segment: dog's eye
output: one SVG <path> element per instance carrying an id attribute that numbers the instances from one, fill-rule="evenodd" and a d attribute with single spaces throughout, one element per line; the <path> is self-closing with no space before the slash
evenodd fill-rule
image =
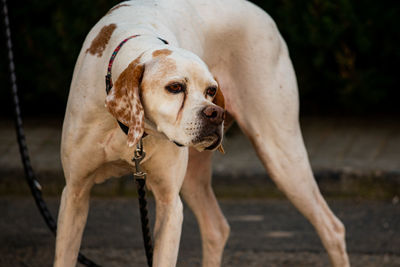
<path id="1" fill-rule="evenodd" d="M 185 90 L 185 85 L 180 83 L 173 83 L 168 85 L 164 88 L 168 91 L 175 94 L 182 92 Z"/>
<path id="2" fill-rule="evenodd" d="M 206 94 L 212 97 L 214 97 L 217 91 L 217 88 L 215 87 L 209 87 L 208 89 L 207 87 Z"/>

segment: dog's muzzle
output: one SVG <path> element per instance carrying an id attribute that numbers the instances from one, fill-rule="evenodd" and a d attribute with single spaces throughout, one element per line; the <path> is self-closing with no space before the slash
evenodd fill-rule
<path id="1" fill-rule="evenodd" d="M 225 117 L 225 111 L 221 107 L 213 105 L 209 105 L 204 108 L 200 113 L 201 123 L 202 121 L 202 126 L 198 136 L 196 138 L 193 143 L 198 144 L 204 145 L 206 150 L 212 150 L 216 148 L 220 144 L 222 140 L 223 128 L 223 124 Z"/>

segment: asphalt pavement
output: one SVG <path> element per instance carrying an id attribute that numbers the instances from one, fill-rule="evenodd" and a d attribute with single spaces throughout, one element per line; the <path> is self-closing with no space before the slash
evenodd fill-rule
<path id="1" fill-rule="evenodd" d="M 235 267 L 244 266 L 285 266 L 289 267 L 310 266 L 329 266 L 329 260 L 313 228 L 288 201 L 281 199 L 225 199 L 220 201 L 222 209 L 231 226 L 231 235 L 228 241 L 222 265 Z M 357 267 L 389 267 L 400 266 L 400 205 L 399 201 L 344 200 L 330 199 L 328 202 L 337 215 L 347 227 L 347 245 L 352 266 Z M 82 252 L 102 266 L 118 267 L 123 266 L 146 266 L 145 258 L 140 229 L 137 200 L 133 198 L 94 198 L 91 202 L 91 207 L 82 245 Z M 0 198 L 0 209 L 4 219 L 0 221 L 0 266 L 51 266 L 54 250 L 54 238 L 44 224 L 31 199 L 27 197 L 4 197 Z M 196 221 L 190 210 L 185 206 L 182 239 L 177 267 L 201 266 L 201 243 Z M 56 214 L 59 202 L 58 198 L 48 198 L 51 210 Z M 154 202 L 150 201 L 150 219 L 154 224 Z"/>
<path id="2" fill-rule="evenodd" d="M 390 199 L 400 194 L 400 123 L 397 118 L 333 118 L 308 117 L 300 119 L 306 146 L 314 173 L 322 192 L 329 196 L 350 196 L 385 199 Z M 248 197 L 266 197 L 280 194 L 269 179 L 251 144 L 236 126 L 227 133 L 224 139 L 225 156 L 215 152 L 213 166 L 214 188 L 219 196 Z M 64 185 L 64 178 L 60 158 L 60 147 L 62 119 L 35 118 L 25 120 L 25 130 L 33 167 L 43 186 L 45 194 L 59 195 Z M 23 170 L 16 140 L 14 126 L 12 120 L 0 120 L 0 175 L 2 179 L 0 185 L 0 194 L 27 194 L 30 190 L 24 185 L 23 176 Z M 107 195 L 128 196 L 134 194 L 136 187 L 125 179 L 111 179 L 101 186 L 96 186 L 93 191 L 94 195 Z"/>
<path id="3" fill-rule="evenodd" d="M 323 194 L 336 214 L 345 224 L 347 231 L 347 244 L 352 266 L 373 267 L 400 266 L 400 124 L 397 119 L 383 118 L 302 118 L 302 127 L 306 145 L 317 181 Z M 329 260 L 313 228 L 282 195 L 269 179 L 252 148 L 250 142 L 234 127 L 224 140 L 225 155 L 215 154 L 213 184 L 221 206 L 231 226 L 231 235 L 224 255 L 223 266 L 329 266 Z M 24 180 L 12 120 L 0 120 L 0 239 L 0 266 L 51 266 L 54 250 L 54 238 L 46 227 L 31 198 Z M 119 179 L 112 179 L 94 188 L 89 217 L 82 245 L 82 252 L 103 266 L 146 266 L 139 224 L 138 209 L 134 183 L 126 177 Z M 35 118 L 26 121 L 26 135 L 33 166 L 42 185 L 44 195 L 54 215 L 57 214 L 60 193 L 64 183 L 59 154 L 60 139 L 62 122 L 58 119 Z M 201 246 L 197 224 L 189 209 L 185 207 L 185 214 L 178 266 L 201 266 Z M 150 220 L 154 224 L 154 204 L 150 197 Z"/>

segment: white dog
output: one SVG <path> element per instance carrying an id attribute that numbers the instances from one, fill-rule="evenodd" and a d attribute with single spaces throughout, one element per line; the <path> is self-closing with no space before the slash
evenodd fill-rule
<path id="1" fill-rule="evenodd" d="M 61 153 L 66 182 L 60 207 L 54 266 L 75 266 L 89 206 L 89 197 L 92 186 L 112 176 L 121 176 L 132 172 L 134 168 L 132 160 L 136 142 L 146 133 L 143 140 L 146 157 L 142 165 L 148 174 L 147 185 L 155 196 L 156 206 L 155 238 L 153 266 L 176 266 L 183 215 L 179 192 L 196 215 L 201 231 L 203 246 L 203 266 L 220 266 L 224 246 L 229 234 L 229 226 L 219 207 L 211 187 L 211 155 L 221 142 L 225 115 L 222 93 L 225 98 L 226 121 L 234 118 L 253 144 L 262 162 L 279 188 L 315 227 L 335 267 L 349 266 L 345 243 L 345 231 L 343 225 L 333 214 L 320 193 L 312 174 L 298 122 L 298 92 L 295 76 L 286 45 L 273 21 L 264 11 L 244 0 L 138 0 L 121 3 L 110 10 L 91 30 L 84 43 L 75 68 L 63 128 Z M 115 82 L 106 95 L 104 78 L 111 58 L 111 80 Z M 127 135 L 119 128 L 118 121 L 130 128 Z M 112 57 L 113 51 L 125 40 L 117 55 Z"/>

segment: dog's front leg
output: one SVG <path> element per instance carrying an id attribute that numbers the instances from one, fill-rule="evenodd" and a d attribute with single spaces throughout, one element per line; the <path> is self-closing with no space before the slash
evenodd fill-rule
<path id="1" fill-rule="evenodd" d="M 153 264 L 154 267 L 161 266 L 175 266 L 176 264 L 180 240 L 181 231 L 183 216 L 183 212 L 182 203 L 179 194 L 182 184 L 187 166 L 188 156 L 188 148 L 180 148 L 170 142 L 166 142 L 162 145 L 157 146 L 158 152 L 154 155 L 144 164 L 144 168 L 148 171 L 148 177 L 147 182 L 148 186 L 152 191 L 154 195 L 156 203 L 156 219 L 154 231 L 154 235 L 155 243 L 154 247 Z M 146 141 L 144 146 L 146 149 Z"/>
<path id="2" fill-rule="evenodd" d="M 82 181 L 78 183 L 67 183 L 63 191 L 62 196 L 58 219 L 58 225 L 56 243 L 56 251 L 54 263 L 54 267 L 64 267 L 75 266 L 80 246 L 83 231 L 87 218 L 89 206 L 89 200 L 90 190 L 92 186 L 92 182 Z"/>

